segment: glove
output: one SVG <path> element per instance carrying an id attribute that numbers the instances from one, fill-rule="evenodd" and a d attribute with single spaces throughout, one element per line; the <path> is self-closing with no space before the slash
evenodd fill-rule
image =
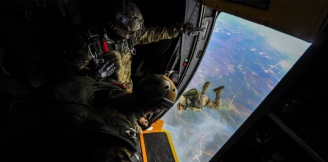
<path id="1" fill-rule="evenodd" d="M 194 36 L 198 34 L 199 32 L 204 31 L 204 28 L 200 28 L 192 27 L 194 26 L 190 23 L 187 23 L 183 24 L 183 31 L 188 37 L 190 36 Z"/>
<path id="2" fill-rule="evenodd" d="M 115 72 L 116 66 L 114 66 L 114 63 L 109 62 L 111 61 L 107 61 L 97 72 L 96 77 L 99 78 L 105 78 L 111 75 Z"/>
<path id="3" fill-rule="evenodd" d="M 183 23 L 185 24 L 177 23 L 173 26 L 173 31 L 177 31 L 179 33 L 183 33 L 187 35 L 188 37 L 190 36 L 194 36 L 198 34 L 200 32 L 204 30 L 204 28 L 197 28 L 193 27 L 193 24 L 189 23 Z"/>
<path id="4" fill-rule="evenodd" d="M 120 66 L 119 63 L 119 55 L 118 55 L 115 53 L 106 53 L 108 54 L 104 54 L 103 57 L 105 61 L 105 62 L 98 70 L 96 74 L 96 77 L 102 79 L 112 75 Z"/>
<path id="5" fill-rule="evenodd" d="M 175 23 L 173 26 L 173 31 L 176 32 L 177 31 L 179 33 L 183 33 L 184 31 L 184 24 L 182 23 Z"/>
<path id="6" fill-rule="evenodd" d="M 121 65 L 118 63 L 122 60 L 121 59 L 120 55 L 115 52 L 109 52 L 111 53 L 107 53 L 103 54 L 103 60 L 104 58 L 105 62 L 110 61 L 108 62 L 114 63 L 114 64 L 117 68 Z"/>

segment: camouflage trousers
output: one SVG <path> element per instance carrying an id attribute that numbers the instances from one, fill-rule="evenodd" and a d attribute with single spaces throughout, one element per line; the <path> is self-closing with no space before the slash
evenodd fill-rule
<path id="1" fill-rule="evenodd" d="M 222 99 L 218 96 L 217 95 L 214 101 L 210 99 L 204 94 L 198 94 L 198 95 L 195 99 L 194 104 L 195 102 L 195 106 L 200 107 L 204 107 L 204 106 L 209 108 L 216 109 L 220 109 L 222 105 L 221 100 Z"/>

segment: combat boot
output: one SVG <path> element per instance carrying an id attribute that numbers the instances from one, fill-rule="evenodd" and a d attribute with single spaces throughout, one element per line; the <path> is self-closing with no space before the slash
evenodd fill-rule
<path id="1" fill-rule="evenodd" d="M 224 89 L 224 86 L 219 86 L 221 87 L 216 88 L 213 90 L 216 94 L 217 97 L 220 96 L 221 91 Z"/>
<path id="2" fill-rule="evenodd" d="M 202 92 L 200 93 L 205 94 L 207 89 L 210 85 L 210 82 L 205 82 L 203 86 L 202 91 Z"/>

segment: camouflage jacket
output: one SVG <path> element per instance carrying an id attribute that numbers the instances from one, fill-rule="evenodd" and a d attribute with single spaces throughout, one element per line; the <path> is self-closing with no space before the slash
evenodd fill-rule
<path id="1" fill-rule="evenodd" d="M 197 112 L 201 110 L 202 110 L 202 106 L 200 105 L 196 105 L 196 100 L 197 102 L 199 95 L 200 97 L 200 91 L 199 91 L 196 89 L 191 89 L 186 92 L 179 98 L 178 102 L 184 106 L 185 110 L 192 110 Z"/>
<path id="2" fill-rule="evenodd" d="M 213 109 L 219 109 L 221 106 L 221 101 L 220 97 L 216 97 L 215 100 L 216 101 L 213 101 L 206 96 L 205 94 L 201 94 L 201 93 L 199 90 L 195 89 L 190 89 L 182 95 L 179 99 L 179 103 L 183 105 L 186 111 L 187 110 L 192 110 L 197 112 L 201 111 L 204 106 Z"/>
<path id="3" fill-rule="evenodd" d="M 169 27 L 161 27 L 163 28 L 157 27 L 152 27 L 148 28 L 145 28 L 135 34 L 135 45 L 141 45 L 161 41 L 159 40 L 170 39 L 177 37 L 179 33 L 173 31 L 173 27 L 167 28 Z M 128 88 L 132 90 L 133 86 L 133 84 L 131 78 L 131 72 L 132 56 L 131 54 L 128 46 L 125 46 L 120 52 L 121 59 L 119 68 L 117 71 L 118 80 L 127 86 L 128 86 Z"/>
<path id="4" fill-rule="evenodd" d="M 69 67 L 68 69 L 73 69 L 79 73 L 90 70 L 90 64 L 93 58 L 88 47 L 90 42 L 86 36 L 85 30 L 89 29 L 80 29 L 73 32 L 73 38 L 70 52 L 68 54 L 66 57 L 68 61 L 67 63 Z M 114 73 L 111 77 L 116 80 L 127 86 L 129 90 L 132 90 L 133 86 L 131 75 L 132 56 L 130 47 L 127 40 L 116 45 L 114 41 L 114 49 L 109 52 L 111 54 L 115 54 L 117 58 L 118 62 L 118 68 L 116 68 Z M 161 40 L 175 38 L 179 35 L 179 31 L 174 31 L 173 27 L 154 27 L 144 28 L 140 30 L 140 31 L 136 33 L 130 38 L 134 45 L 139 45 L 148 44 L 153 42 L 157 42 Z"/>

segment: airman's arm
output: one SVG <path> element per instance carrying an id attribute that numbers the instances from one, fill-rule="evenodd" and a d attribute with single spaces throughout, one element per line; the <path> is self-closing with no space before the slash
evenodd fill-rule
<path id="1" fill-rule="evenodd" d="M 162 40 L 175 38 L 179 35 L 179 31 L 175 29 L 175 27 L 174 26 L 168 27 L 162 27 L 157 26 L 153 27 L 143 28 L 140 32 L 136 33 L 136 44 L 148 44 L 153 42 L 157 42 Z"/>

